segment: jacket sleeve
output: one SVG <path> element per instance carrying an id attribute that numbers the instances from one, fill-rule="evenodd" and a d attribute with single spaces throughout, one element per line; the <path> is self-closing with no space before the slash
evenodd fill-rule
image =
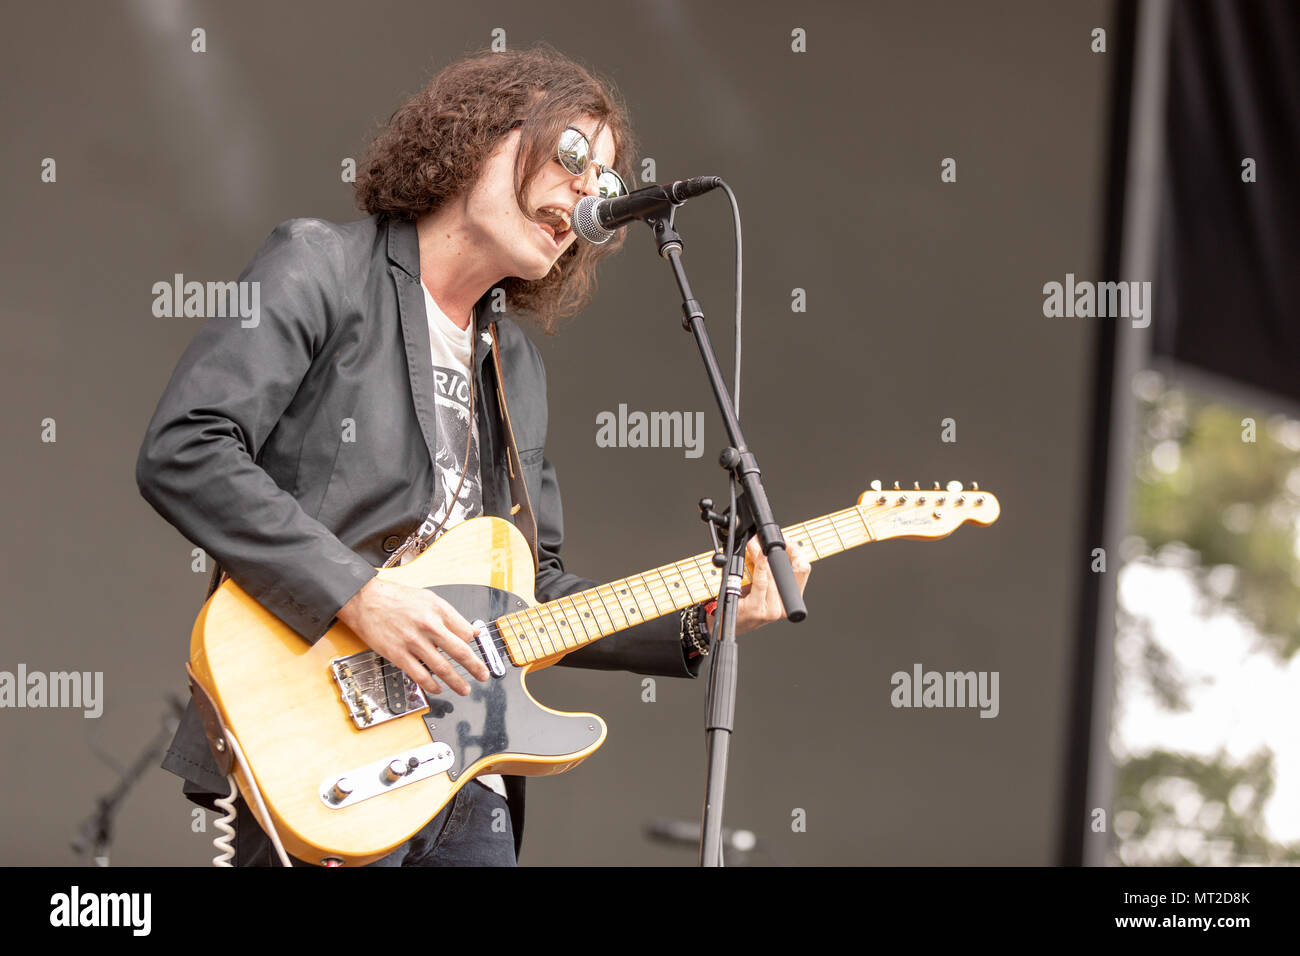
<path id="1" fill-rule="evenodd" d="M 148 427 L 137 461 L 136 476 L 141 495 L 176 529 L 215 558 L 237 584 L 302 637 L 313 642 L 327 630 L 339 610 L 377 571 L 307 512 L 258 464 L 261 450 L 328 337 L 343 299 L 343 262 L 337 238 L 322 222 L 292 219 L 278 226 L 241 275 L 240 281 L 258 283 L 258 307 L 252 319 L 210 317 L 184 351 Z"/>
<path id="2" fill-rule="evenodd" d="M 559 661 L 559 665 L 604 670 L 624 670 L 652 676 L 697 677 L 704 658 L 686 659 L 680 637 L 680 615 L 673 612 L 604 638 L 568 654 Z M 563 518 L 559 488 L 553 465 L 544 458 L 542 464 L 540 497 L 535 511 L 538 527 L 539 568 L 534 592 L 540 600 L 550 600 L 603 583 L 579 577 L 565 571 L 560 555 L 563 538 Z"/>

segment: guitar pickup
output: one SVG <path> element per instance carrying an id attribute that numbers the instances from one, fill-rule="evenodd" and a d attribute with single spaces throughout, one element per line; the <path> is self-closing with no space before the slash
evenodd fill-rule
<path id="1" fill-rule="evenodd" d="M 488 625 L 480 619 L 471 623 L 476 629 L 475 639 L 481 656 L 491 676 L 495 678 L 502 678 L 506 671 L 504 662 L 501 656 L 493 635 Z"/>
<path id="2" fill-rule="evenodd" d="M 394 665 L 372 650 L 335 659 L 331 663 L 331 673 L 339 689 L 340 696 L 356 726 L 362 730 L 428 707 L 423 690 Z"/>

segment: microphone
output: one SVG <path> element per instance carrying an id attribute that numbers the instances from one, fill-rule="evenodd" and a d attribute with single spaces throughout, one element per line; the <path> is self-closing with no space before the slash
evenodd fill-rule
<path id="1" fill-rule="evenodd" d="M 593 244 L 601 244 L 612 238 L 616 229 L 628 223 L 658 214 L 691 198 L 721 186 L 723 181 L 715 175 L 676 181 L 667 185 L 654 184 L 631 192 L 624 196 L 609 198 L 585 196 L 577 202 L 571 215 L 572 228 L 580 237 Z"/>

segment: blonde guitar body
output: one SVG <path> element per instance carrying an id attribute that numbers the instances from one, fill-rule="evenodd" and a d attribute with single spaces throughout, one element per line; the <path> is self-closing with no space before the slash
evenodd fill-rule
<path id="1" fill-rule="evenodd" d="M 377 572 L 384 580 L 433 590 L 479 629 L 473 645 L 492 675 L 484 682 L 464 674 L 472 693 L 428 695 L 339 623 L 311 646 L 230 580 L 222 584 L 203 607 L 192 632 L 190 670 L 214 708 L 223 734 L 234 739 L 246 765 L 232 768 L 247 803 L 258 807 L 257 792 L 264 798 L 271 821 L 289 855 L 309 862 L 354 865 L 375 861 L 413 836 L 479 773 L 546 775 L 573 768 L 604 742 L 607 727 L 596 714 L 557 712 L 538 703 L 527 690 L 524 677 L 583 645 L 717 595 L 720 575 L 709 552 L 541 604 L 534 599 L 534 567 L 527 542 L 511 522 L 486 516 L 458 524 L 410 564 Z M 865 543 L 891 538 L 936 539 L 964 523 L 993 524 L 1001 510 L 994 495 L 953 482 L 931 490 L 884 490 L 878 481 L 854 506 L 781 530 L 814 561 Z"/>
<path id="2" fill-rule="evenodd" d="M 429 705 L 370 727 L 357 727 L 333 675 L 331 662 L 369 650 L 345 625 L 337 624 L 311 646 L 231 581 L 224 582 L 199 614 L 192 634 L 191 663 L 194 674 L 216 702 L 224 725 L 236 738 L 269 809 L 273 823 L 290 856 L 317 863 L 330 859 L 354 866 L 378 859 L 411 837 L 478 773 L 541 775 L 561 772 L 576 765 L 597 749 L 606 737 L 606 724 L 594 714 L 564 714 L 539 705 L 524 686 L 524 675 L 557 660 L 558 656 L 517 666 L 506 659 L 506 675 L 482 683 L 472 680 L 469 699 L 450 692 L 427 701 Z M 412 586 L 436 588 L 469 620 L 488 620 L 533 603 L 534 570 L 527 543 L 514 525 L 497 518 L 479 518 L 457 525 L 411 564 L 379 571 L 380 578 Z M 450 768 L 411 783 L 385 788 L 372 797 L 339 808 L 320 796 L 322 787 L 370 766 L 378 777 L 390 761 L 428 746 L 435 735 L 455 752 Z M 234 771 L 246 801 L 255 806 L 243 771 Z M 348 779 L 355 788 L 369 781 Z"/>

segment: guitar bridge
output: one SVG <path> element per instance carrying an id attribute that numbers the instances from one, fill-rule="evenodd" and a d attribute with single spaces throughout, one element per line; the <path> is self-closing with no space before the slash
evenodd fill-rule
<path id="1" fill-rule="evenodd" d="M 342 700 L 357 727 L 363 729 L 415 712 L 428 706 L 423 690 L 393 664 L 371 649 L 331 661 L 331 670 Z"/>

